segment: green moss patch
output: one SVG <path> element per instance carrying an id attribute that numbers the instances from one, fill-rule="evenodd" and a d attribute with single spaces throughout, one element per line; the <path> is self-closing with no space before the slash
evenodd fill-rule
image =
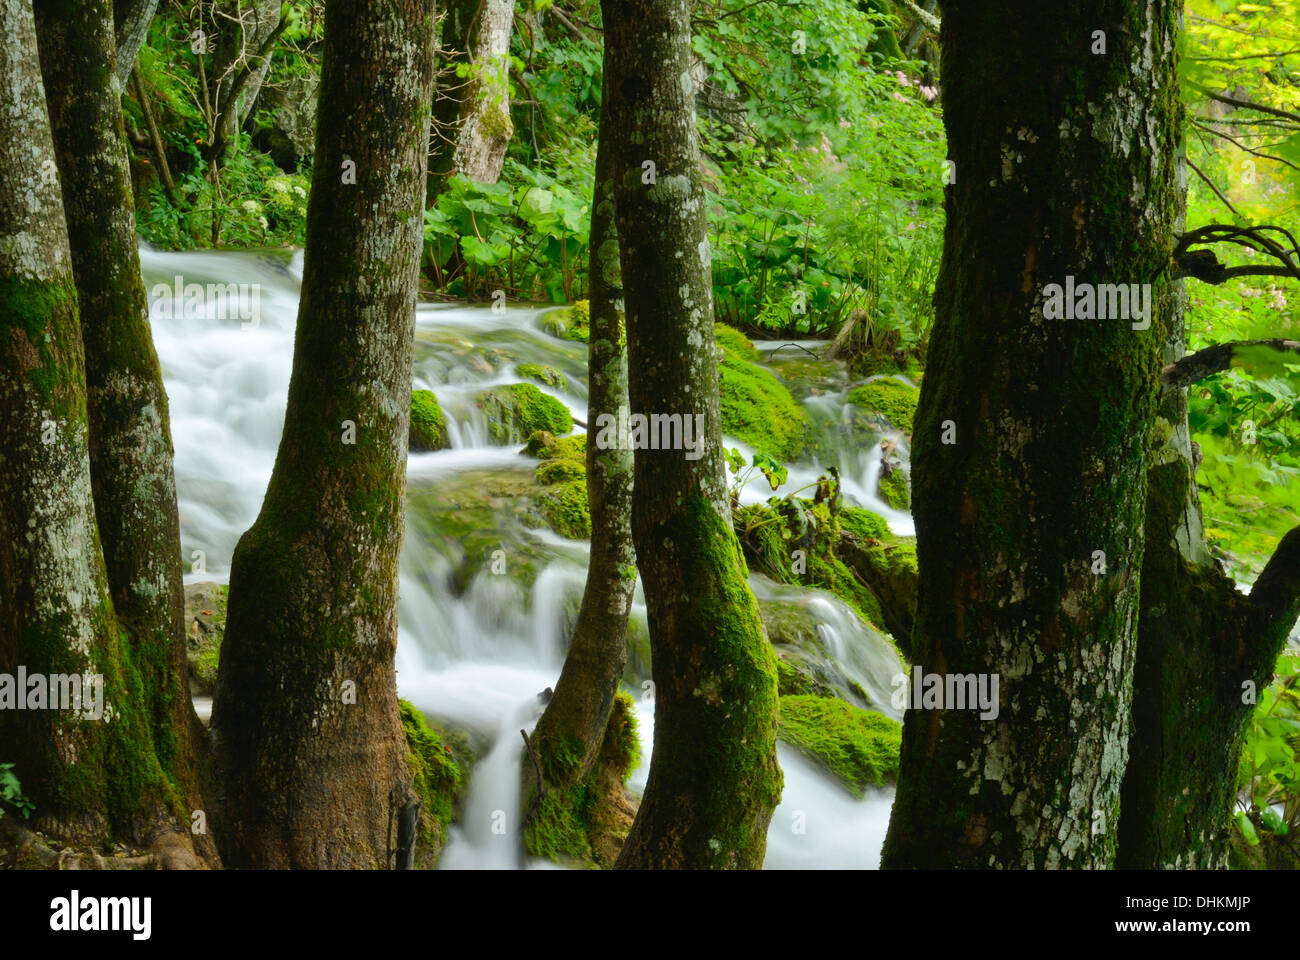
<path id="1" fill-rule="evenodd" d="M 563 390 L 567 388 L 567 379 L 563 373 L 548 365 L 529 363 L 524 363 L 517 366 L 517 371 L 520 376 L 553 388 Z"/>
<path id="2" fill-rule="evenodd" d="M 888 377 L 882 377 L 853 389 L 847 397 L 848 402 L 868 413 L 878 414 L 896 428 L 910 435 L 920 391 L 901 380 Z"/>
<path id="3" fill-rule="evenodd" d="M 588 343 L 590 334 L 590 325 L 589 302 L 581 299 L 570 306 L 550 311 L 543 317 L 543 326 L 551 335 L 579 342 Z"/>
<path id="4" fill-rule="evenodd" d="M 412 392 L 409 442 L 411 451 L 430 451 L 446 449 L 450 447 L 444 415 L 433 392 L 428 390 L 416 390 Z"/>
<path id="5" fill-rule="evenodd" d="M 720 364 L 720 394 L 722 427 L 725 434 L 735 437 L 759 451 L 785 461 L 797 460 L 805 448 L 809 423 L 806 413 L 782 382 L 772 373 L 746 360 L 744 354 L 730 348 L 723 340 L 718 340 L 722 353 Z"/>
<path id="6" fill-rule="evenodd" d="M 888 473 L 882 473 L 879 483 L 879 495 L 884 502 L 895 509 L 905 510 L 910 507 L 910 492 L 908 482 L 904 470 L 896 469 Z"/>
<path id="7" fill-rule="evenodd" d="M 863 797 L 867 789 L 896 781 L 898 771 L 902 728 L 899 723 L 878 713 L 858 708 L 841 700 L 807 695 L 781 696 L 778 737 L 832 774 L 856 797 Z"/>
<path id="8" fill-rule="evenodd" d="M 487 415 L 489 434 L 494 442 L 502 444 L 518 441 L 538 431 L 544 431 L 554 435 L 569 433 L 573 428 L 572 416 L 561 402 L 545 394 L 532 384 L 519 383 L 480 394 L 476 399 L 476 405 Z"/>
<path id="9" fill-rule="evenodd" d="M 408 746 L 408 761 L 412 778 L 412 789 L 421 803 L 419 826 L 417 830 L 416 864 L 418 868 L 429 869 L 435 868 L 447 838 L 447 830 L 455 817 L 465 777 L 450 738 L 430 724 L 421 712 L 408 701 L 398 700 L 401 719 Z"/>

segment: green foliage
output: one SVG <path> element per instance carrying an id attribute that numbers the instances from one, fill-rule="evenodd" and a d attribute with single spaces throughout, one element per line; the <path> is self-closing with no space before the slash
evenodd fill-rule
<path id="1" fill-rule="evenodd" d="M 1255 826 L 1277 837 L 1288 836 L 1295 837 L 1300 829 L 1300 690 L 1296 687 L 1300 678 L 1300 654 L 1292 651 L 1280 657 L 1275 682 L 1263 691 L 1246 731 L 1239 767 L 1239 810 L 1236 821 L 1248 843 L 1253 845 L 1259 841 Z M 1245 803 L 1241 799 L 1242 794 L 1249 799 Z"/>
<path id="2" fill-rule="evenodd" d="M 792 695 L 780 697 L 780 719 L 778 737 L 833 774 L 846 789 L 859 798 L 864 796 L 868 788 L 881 786 L 897 778 L 902 731 L 900 723 L 881 714 L 859 708 L 840 699 L 807 695 Z"/>
<path id="3" fill-rule="evenodd" d="M 4 817 L 4 806 L 9 806 L 27 819 L 35 808 L 34 804 L 23 795 L 20 782 L 13 772 L 14 763 L 0 763 L 0 817 Z"/>
<path id="4" fill-rule="evenodd" d="M 425 212 L 425 267 L 440 292 L 473 298 L 499 289 L 515 298 L 565 303 L 573 299 L 585 282 L 587 241 L 590 223 L 591 170 L 575 172 L 581 181 L 565 183 L 555 177 L 508 158 L 501 181 L 495 184 L 476 183 L 458 175 L 449 178 L 443 191 Z"/>

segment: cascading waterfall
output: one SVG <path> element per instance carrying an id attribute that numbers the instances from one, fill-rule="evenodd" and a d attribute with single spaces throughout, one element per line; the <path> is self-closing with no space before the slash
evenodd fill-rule
<path id="1" fill-rule="evenodd" d="M 589 545 L 503 522 L 513 541 L 502 545 L 507 555 L 524 546 L 535 565 L 531 584 L 482 570 L 457 590 L 458 545 L 437 534 L 437 520 L 411 508 L 401 562 L 397 662 L 399 693 L 427 713 L 469 733 L 483 747 L 471 776 L 464 817 L 451 829 L 443 868 L 509 868 L 522 866 L 516 828 L 522 743 L 518 730 L 531 728 L 543 709 L 537 695 L 557 679 L 585 577 Z M 272 469 L 283 425 L 301 275 L 301 251 L 164 253 L 143 246 L 140 257 L 147 286 L 200 283 L 206 292 L 187 309 L 154 309 L 151 320 L 170 403 L 186 581 L 227 581 L 234 544 L 257 516 Z M 586 419 L 586 346 L 548 336 L 538 326 L 541 309 L 440 306 L 418 307 L 413 386 L 435 390 L 446 417 L 452 450 L 411 454 L 407 477 L 412 503 L 458 481 L 528 469 L 535 464 L 514 446 L 493 446 L 473 395 L 494 386 L 518 382 L 519 363 L 549 364 L 567 377 L 566 391 L 542 388 Z M 857 801 L 831 777 L 783 744 L 778 747 L 786 788 L 770 829 L 767 868 L 877 867 L 893 791 L 880 789 Z M 888 704 L 892 677 L 901 670 L 890 646 L 839 600 L 821 591 L 778 585 L 756 575 L 751 581 L 759 598 L 798 602 L 816 618 L 821 641 L 841 673 L 865 690 L 883 712 L 900 717 Z M 809 397 L 806 408 L 840 474 L 844 496 L 883 515 L 897 534 L 911 535 L 911 516 L 888 507 L 874 495 L 880 452 L 843 431 L 843 390 Z M 635 677 L 629 677 L 646 756 L 630 778 L 633 790 L 644 789 L 653 738 L 653 705 Z M 822 468 L 803 462 L 792 466 L 780 495 L 814 482 Z M 211 291 L 207 284 L 252 284 L 252 306 L 227 287 Z M 741 497 L 751 503 L 773 494 L 755 483 Z M 645 610 L 639 589 L 632 615 L 644 632 Z"/>

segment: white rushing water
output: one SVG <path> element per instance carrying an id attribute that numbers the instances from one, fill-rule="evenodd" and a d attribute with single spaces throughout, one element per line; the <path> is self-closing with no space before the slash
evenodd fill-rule
<path id="1" fill-rule="evenodd" d="M 402 556 L 397 661 L 399 693 L 427 713 L 467 732 L 485 747 L 473 769 L 463 820 L 452 827 L 443 868 L 509 868 L 521 866 L 516 831 L 522 729 L 530 729 L 542 711 L 536 695 L 559 677 L 573 612 L 583 590 L 588 547 L 544 531 L 514 530 L 508 547 L 524 547 L 536 561 L 532 583 L 481 572 L 458 592 L 453 583 L 460 549 L 411 512 Z M 258 513 L 279 443 L 291 367 L 302 253 L 213 252 L 167 253 L 143 248 L 140 253 L 146 284 L 249 284 L 252 300 L 208 295 L 195 311 L 152 309 L 152 327 L 169 397 L 186 581 L 228 581 L 231 552 Z M 567 392 L 542 388 L 586 419 L 586 346 L 545 335 L 537 325 L 540 310 L 421 305 L 417 313 L 414 387 L 434 389 L 448 420 L 452 450 L 411 455 L 407 480 L 413 496 L 482 472 L 496 474 L 532 465 L 516 446 L 492 447 L 472 395 L 490 386 L 516 382 L 518 363 L 547 363 L 567 376 Z M 782 744 L 778 753 L 786 779 L 783 799 L 771 822 L 767 868 L 876 867 L 893 796 L 885 789 L 858 801 L 821 770 Z M 752 578 L 759 599 L 797 602 L 816 618 L 821 643 L 839 671 L 880 705 L 889 703 L 890 678 L 901 669 L 888 646 L 835 597 Z M 880 466 L 878 450 L 845 440 L 831 445 L 845 496 L 884 515 L 898 534 L 911 534 L 911 516 L 889 508 L 873 494 Z M 653 704 L 632 684 L 645 756 L 630 780 L 634 791 L 644 788 L 653 736 Z M 843 394 L 822 394 L 806 403 L 813 418 L 839 418 Z M 822 467 L 805 462 L 793 466 L 783 493 L 815 480 Z M 744 492 L 747 502 L 773 495 L 756 483 Z M 639 592 L 633 615 L 644 630 L 645 613 Z"/>

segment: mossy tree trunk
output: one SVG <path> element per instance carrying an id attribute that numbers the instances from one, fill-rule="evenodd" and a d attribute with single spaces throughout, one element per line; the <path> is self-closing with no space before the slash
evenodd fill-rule
<path id="1" fill-rule="evenodd" d="M 189 697 L 184 630 L 184 599 L 177 505 L 167 399 L 149 325 L 145 291 L 139 263 L 130 174 L 122 124 L 111 5 L 107 0 L 37 0 L 35 7 L 38 42 L 78 293 L 85 366 L 90 454 L 95 510 L 115 613 L 131 640 L 132 662 L 138 672 L 158 759 L 192 810 L 203 810 L 195 752 L 207 743 Z M 215 854 L 206 833 L 195 837 L 205 855 Z"/>
<path id="2" fill-rule="evenodd" d="M 913 476 L 920 579 L 913 654 L 926 674 L 998 676 L 999 714 L 983 720 L 979 709 L 911 709 L 905 719 L 899 785 L 882 861 L 885 867 L 1105 867 L 1114 863 L 1121 780 L 1126 762 L 1143 545 L 1147 455 L 1160 355 L 1173 307 L 1171 285 L 1159 279 L 1171 255 L 1177 206 L 1176 159 L 1180 118 L 1175 59 L 1180 4 L 1172 0 L 1096 0 L 1062 7 L 1031 0 L 943 3 L 945 121 L 957 180 L 948 188 L 945 245 L 936 294 L 936 320 L 914 433 Z M 1045 319 L 1046 285 L 1066 285 L 1069 276 L 1079 284 L 1152 284 L 1150 328 L 1135 330 L 1129 319 Z"/>
<path id="3" fill-rule="evenodd" d="M 609 723 L 613 702 L 627 659 L 627 625 L 636 579 L 636 559 L 631 530 L 633 458 L 630 450 L 597 448 L 595 426 L 602 415 L 617 417 L 619 409 L 629 406 L 627 355 L 618 241 L 614 220 L 614 160 L 609 123 L 600 123 L 589 247 L 589 383 L 588 423 L 593 426 L 586 449 L 587 487 L 592 526 L 591 551 L 586 587 L 570 646 L 553 696 L 534 731 L 533 744 L 541 766 L 548 796 L 564 804 L 589 776 Z M 537 788 L 534 770 L 526 761 L 523 800 L 524 810 L 532 808 Z M 536 853 L 526 831 L 525 844 Z"/>
<path id="4" fill-rule="evenodd" d="M 443 23 L 442 46 L 455 54 L 446 61 L 435 110 L 436 134 L 430 173 L 441 181 L 455 173 L 481 183 L 497 183 L 513 132 L 510 114 L 509 83 L 509 50 L 516 0 L 450 0 Z M 469 76 L 457 76 L 455 66 L 468 66 Z"/>
<path id="5" fill-rule="evenodd" d="M 1300 529 L 1286 535 L 1248 596 L 1239 592 L 1207 548 L 1196 484 L 1185 387 L 1166 388 L 1159 405 L 1149 474 L 1140 620 L 1128 769 L 1123 781 L 1117 867 L 1137 869 L 1226 869 L 1243 729 L 1263 688 L 1271 681 L 1277 659 L 1300 612 Z M 1182 309 L 1177 310 L 1164 357 L 1166 365 L 1182 360 L 1186 351 Z"/>
<path id="6" fill-rule="evenodd" d="M 0 672 L 15 674 L 21 666 L 29 675 L 80 674 L 91 680 L 82 690 L 78 709 L 47 709 L 0 710 L 0 749 L 36 806 L 32 825 L 66 842 L 95 843 L 115 839 L 141 844 L 181 832 L 190 812 L 162 769 L 150 724 L 150 673 L 155 660 L 140 669 L 115 614 L 95 516 L 82 336 L 73 268 L 51 130 L 42 89 L 35 23 L 30 2 L 5 0 L 0 9 L 0 155 L 0 299 L 6 306 L 0 321 L 0 497 Z M 94 16 L 105 9 L 95 4 L 73 29 L 108 27 Z M 112 78 L 111 55 L 94 63 L 96 75 Z M 175 744 L 164 744 L 161 752 L 176 760 Z M 102 678 L 102 698 L 92 695 L 96 677 Z"/>
<path id="7" fill-rule="evenodd" d="M 236 547 L 232 565 L 227 627 L 221 655 L 213 722 L 228 794 L 226 862 L 255 867 L 366 868 L 390 865 L 390 825 L 410 796 L 407 748 L 399 720 L 394 665 L 397 625 L 398 559 L 403 535 L 412 356 L 433 61 L 433 4 L 427 0 L 328 0 L 316 145 L 301 298 L 284 432 L 261 513 Z"/>
<path id="8" fill-rule="evenodd" d="M 612 172 L 627 324 L 632 412 L 702 416 L 703 455 L 691 460 L 682 449 L 636 450 L 632 525 L 648 607 L 655 695 L 655 740 L 646 792 L 617 864 L 626 868 L 758 868 L 763 862 L 768 824 L 783 787 L 775 751 L 777 696 L 774 655 L 766 641 L 741 550 L 732 529 L 721 444 L 717 360 L 714 343 L 710 255 L 690 70 L 690 4 L 684 0 L 605 0 L 605 118 L 615 150 Z"/>

